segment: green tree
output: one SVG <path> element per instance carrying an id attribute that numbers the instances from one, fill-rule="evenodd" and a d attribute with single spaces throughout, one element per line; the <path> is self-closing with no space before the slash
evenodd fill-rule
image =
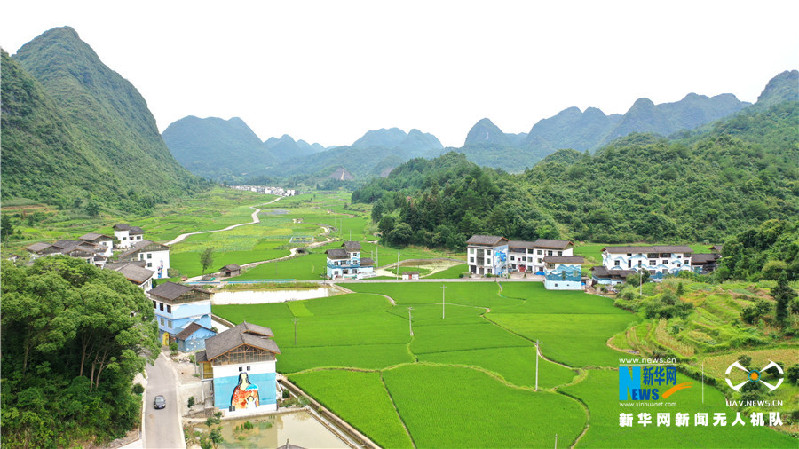
<path id="1" fill-rule="evenodd" d="M 203 275 L 207 269 L 213 264 L 213 248 L 209 247 L 202 252 L 200 256 L 200 260 L 202 268 Z"/>
<path id="2" fill-rule="evenodd" d="M 10 236 L 14 234 L 14 229 L 12 219 L 6 214 L 2 214 L 0 217 L 0 236 L 3 242 L 7 241 Z"/>
<path id="3" fill-rule="evenodd" d="M 143 292 L 118 273 L 100 269 L 80 259 L 63 256 L 39 258 L 30 266 L 18 266 L 2 260 L 2 285 L 3 313 L 0 319 L 3 330 L 2 347 L 2 444 L 11 447 L 65 447 L 74 445 L 73 440 L 94 434 L 100 441 L 107 441 L 123 434 L 138 422 L 140 399 L 130 390 L 134 375 L 143 370 L 146 360 L 142 354 L 154 354 L 157 350 L 157 332 L 152 305 Z"/>
<path id="4" fill-rule="evenodd" d="M 777 322 L 784 327 L 788 324 L 788 306 L 797 296 L 796 292 L 788 285 L 787 278 L 783 275 L 778 281 L 777 286 L 771 289 L 772 296 L 776 301 L 776 318 Z"/>

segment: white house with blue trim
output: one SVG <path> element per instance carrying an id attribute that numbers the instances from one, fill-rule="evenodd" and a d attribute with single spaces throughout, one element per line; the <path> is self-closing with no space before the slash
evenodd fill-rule
<path id="1" fill-rule="evenodd" d="M 545 265 L 544 286 L 547 289 L 570 290 L 582 290 L 582 265 L 585 259 L 581 256 L 544 256 L 543 261 Z"/>
<path id="2" fill-rule="evenodd" d="M 647 270 L 650 274 L 650 279 L 658 281 L 663 279 L 667 275 L 675 275 L 682 271 L 692 271 L 692 262 L 693 250 L 687 246 L 639 246 L 634 247 L 606 247 L 602 249 L 603 265 L 608 271 L 621 270 Z"/>
<path id="3" fill-rule="evenodd" d="M 212 380 L 213 404 L 227 416 L 243 416 L 277 411 L 276 357 L 280 350 L 272 338 L 274 332 L 269 328 L 244 322 L 206 340 L 205 350 L 196 353 L 196 361 L 202 366 L 203 378 Z"/>
<path id="4" fill-rule="evenodd" d="M 512 240 L 508 242 L 509 252 L 509 263 L 511 272 L 545 274 L 545 266 L 544 257 L 552 257 L 573 256 L 574 243 L 569 240 L 538 239 L 534 241 Z"/>
<path id="5" fill-rule="evenodd" d="M 361 258 L 361 247 L 359 242 L 355 241 L 345 241 L 340 248 L 334 248 L 326 251 L 327 257 L 327 275 L 328 279 L 361 279 L 374 276 L 374 261 L 370 258 Z"/>
<path id="6" fill-rule="evenodd" d="M 202 332 L 192 338 L 198 340 L 191 343 L 193 350 L 203 349 L 205 339 L 214 334 L 211 330 L 211 309 L 210 292 L 201 288 L 187 286 L 169 281 L 155 287 L 147 292 L 153 303 L 155 315 L 161 334 L 162 343 L 167 344 L 172 341 L 177 341 L 177 336 L 190 324 L 195 323 L 208 331 Z"/>

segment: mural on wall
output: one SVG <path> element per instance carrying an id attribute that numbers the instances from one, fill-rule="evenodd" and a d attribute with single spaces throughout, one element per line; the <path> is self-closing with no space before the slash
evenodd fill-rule
<path id="1" fill-rule="evenodd" d="M 250 383 L 248 373 L 244 372 L 239 374 L 239 379 L 238 384 L 234 387 L 231 399 L 231 405 L 234 410 L 238 410 L 257 407 L 259 406 L 258 386 L 256 384 Z"/>

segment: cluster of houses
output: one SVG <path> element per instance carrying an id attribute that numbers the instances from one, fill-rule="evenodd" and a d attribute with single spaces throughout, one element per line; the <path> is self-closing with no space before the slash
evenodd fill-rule
<path id="1" fill-rule="evenodd" d="M 686 246 L 657 246 L 607 247 L 602 250 L 603 264 L 591 268 L 591 278 L 582 278 L 582 266 L 585 262 L 584 257 L 573 255 L 574 247 L 573 241 L 540 239 L 533 241 L 509 240 L 503 237 L 487 235 L 473 235 L 467 242 L 467 259 L 470 273 L 478 275 L 504 276 L 513 273 L 531 273 L 542 276 L 545 288 L 579 290 L 589 283 L 593 285 L 613 285 L 624 282 L 628 276 L 645 271 L 649 272 L 651 280 L 659 281 L 668 275 L 674 275 L 682 271 L 705 273 L 713 271 L 720 257 L 721 246 L 712 246 L 710 254 L 693 254 L 693 250 Z"/>
<path id="2" fill-rule="evenodd" d="M 254 185 L 231 185 L 230 188 L 238 190 L 254 192 L 257 193 L 272 194 L 280 196 L 295 196 L 297 193 L 295 189 L 285 189 L 281 187 L 272 186 Z"/>

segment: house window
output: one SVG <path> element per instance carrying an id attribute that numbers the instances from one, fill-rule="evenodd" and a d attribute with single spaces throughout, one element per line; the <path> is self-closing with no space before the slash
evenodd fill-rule
<path id="1" fill-rule="evenodd" d="M 243 368 L 244 367 L 240 366 L 238 368 L 240 373 L 243 369 Z"/>
<path id="2" fill-rule="evenodd" d="M 614 260 L 614 266 L 620 266 L 620 261 L 616 260 L 615 262 Z"/>
<path id="3" fill-rule="evenodd" d="M 553 251 L 549 250 L 548 252 L 547 250 L 547 256 L 551 256 L 553 255 Z"/>
<path id="4" fill-rule="evenodd" d="M 686 265 L 690 264 L 689 263 L 689 260 L 686 259 L 682 262 Z"/>
<path id="5" fill-rule="evenodd" d="M 170 318 L 168 321 L 167 319 L 168 325 L 168 327 L 171 328 L 173 327 L 172 321 Z"/>
<path id="6" fill-rule="evenodd" d="M 556 283 L 554 285 L 556 289 L 558 287 L 558 283 Z"/>
<path id="7" fill-rule="evenodd" d="M 486 251 L 486 256 L 490 256 L 491 254 L 491 250 L 489 249 L 487 250 Z"/>
<path id="8" fill-rule="evenodd" d="M 651 260 L 650 259 L 649 263 L 652 267 L 653 266 L 657 264 L 657 261 L 655 260 Z"/>
<path id="9" fill-rule="evenodd" d="M 628 261 L 628 268 L 632 267 L 631 266 L 631 261 Z"/>
<path id="10" fill-rule="evenodd" d="M 558 254 L 556 255 L 561 256 L 564 254 L 562 254 L 563 252 L 562 251 L 558 251 Z"/>
<path id="11" fill-rule="evenodd" d="M 540 257 L 538 260 L 539 265 L 541 262 L 542 264 L 542 260 Z"/>
<path id="12" fill-rule="evenodd" d="M 662 262 L 660 263 L 664 264 L 668 264 L 668 260 L 662 260 Z"/>
<path id="13" fill-rule="evenodd" d="M 637 266 L 640 267 L 642 267 L 642 261 L 640 260 L 638 260 Z"/>
<path id="14" fill-rule="evenodd" d="M 470 261 L 473 265 L 474 261 L 474 257 L 470 257 Z"/>
<path id="15" fill-rule="evenodd" d="M 157 303 L 154 299 L 153 301 L 154 309 L 157 309 Z"/>
<path id="16" fill-rule="evenodd" d="M 537 250 L 537 255 L 540 255 L 538 256 L 542 255 L 542 250 L 538 249 L 540 250 Z"/>
<path id="17" fill-rule="evenodd" d="M 120 239 L 124 241 L 127 240 L 127 237 L 124 237 L 124 236 Z"/>
<path id="18" fill-rule="evenodd" d="M 160 311 L 164 311 L 164 304 L 162 303 L 160 303 Z"/>
<path id="19" fill-rule="evenodd" d="M 145 265 L 149 268 L 152 267 L 152 263 L 148 263 Z"/>
<path id="20" fill-rule="evenodd" d="M 166 307 L 167 309 L 166 311 L 169 313 L 171 313 L 171 305 L 168 304 Z"/>
<path id="21" fill-rule="evenodd" d="M 515 261 L 515 257 L 512 255 L 511 254 L 510 259 L 511 261 Z"/>
<path id="22" fill-rule="evenodd" d="M 248 371 L 250 371 L 251 367 L 250 369 L 250 366 L 247 366 L 246 369 Z"/>
<path id="23" fill-rule="evenodd" d="M 160 323 L 163 327 L 164 323 L 164 318 L 160 317 L 162 318 L 159 318 L 160 322 Z"/>
<path id="24" fill-rule="evenodd" d="M 633 255 L 631 253 L 627 253 L 628 258 L 629 257 Z"/>
<path id="25" fill-rule="evenodd" d="M 146 257 L 148 258 L 146 259 L 152 259 L 152 253 L 148 253 Z"/>

